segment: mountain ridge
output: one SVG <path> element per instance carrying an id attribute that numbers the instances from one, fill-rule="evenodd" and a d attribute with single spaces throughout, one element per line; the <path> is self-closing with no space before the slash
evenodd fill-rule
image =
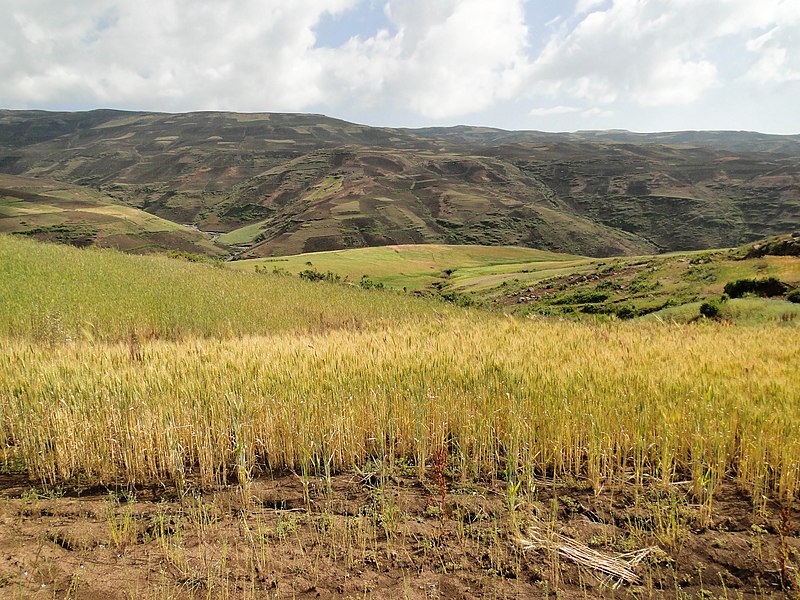
<path id="1" fill-rule="evenodd" d="M 173 114 L 103 109 L 78 113 L 0 110 L 0 173 L 61 181 L 93 190 L 117 202 L 220 238 L 234 256 L 245 258 L 397 243 L 519 245 L 592 256 L 642 254 L 737 245 L 795 229 L 800 223 L 800 136 L 736 132 L 669 132 L 646 134 L 623 131 L 554 133 L 463 126 L 414 129 L 371 127 L 320 115 L 297 113 L 234 113 L 211 111 Z"/>

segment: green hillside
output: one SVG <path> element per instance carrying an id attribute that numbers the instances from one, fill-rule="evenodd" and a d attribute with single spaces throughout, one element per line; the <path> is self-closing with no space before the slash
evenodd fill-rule
<path id="1" fill-rule="evenodd" d="M 514 272 L 532 265 L 546 269 L 590 261 L 579 257 L 519 247 L 455 246 L 421 244 L 392 246 L 311 253 L 282 257 L 235 261 L 230 263 L 231 267 L 238 270 L 280 271 L 297 275 L 303 271 L 314 270 L 325 273 L 330 272 L 350 281 L 359 281 L 363 276 L 394 289 L 423 290 L 450 277 L 457 277 L 464 273 L 480 273 L 482 269 L 492 274 L 507 270 Z"/>
<path id="2" fill-rule="evenodd" d="M 53 341 L 84 338 L 125 339 L 131 335 L 176 338 L 187 336 L 229 336 L 360 327 L 379 322 L 405 322 L 433 312 L 433 307 L 427 302 L 396 294 L 375 292 L 350 286 L 319 286 L 291 277 L 236 272 L 215 266 L 156 256 L 133 256 L 106 250 L 69 248 L 0 234 L 0 336 L 24 336 Z M 447 305 L 436 303 L 436 311 L 448 311 Z"/>
<path id="3" fill-rule="evenodd" d="M 652 314 L 671 320 L 689 320 L 698 316 L 701 302 L 720 300 L 726 284 L 740 280 L 759 280 L 774 278 L 786 284 L 788 291 L 800 287 L 800 236 L 783 236 L 740 248 L 630 257 L 590 258 L 511 247 L 412 245 L 312 253 L 283 257 L 236 261 L 229 264 L 233 269 L 298 274 L 305 272 L 331 273 L 355 283 L 363 277 L 387 287 L 471 302 L 517 314 L 581 317 L 610 316 L 629 318 Z M 773 298 L 733 299 L 722 308 L 723 316 L 738 322 L 757 322 L 771 319 L 789 323 L 800 324 L 800 304 L 789 303 L 782 294 Z"/>

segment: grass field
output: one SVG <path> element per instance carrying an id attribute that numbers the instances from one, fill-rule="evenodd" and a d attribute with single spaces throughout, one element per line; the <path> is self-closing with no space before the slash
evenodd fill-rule
<path id="1" fill-rule="evenodd" d="M 251 244 L 263 230 L 268 221 L 260 221 L 255 223 L 239 228 L 227 233 L 223 234 L 219 237 L 219 242 L 226 245 Z"/>
<path id="2" fill-rule="evenodd" d="M 140 336 L 179 338 L 187 336 L 230 336 L 359 326 L 379 322 L 402 322 L 431 315 L 431 305 L 425 301 L 342 286 L 319 286 L 290 277 L 234 272 L 207 264 L 199 264 L 162 257 L 131 257 L 118 252 L 68 248 L 0 235 L 0 335 L 60 342 L 81 339 L 127 339 L 134 332 Z M 437 304 L 437 311 L 448 312 L 447 306 Z"/>
<path id="3" fill-rule="evenodd" d="M 663 320 L 688 322 L 698 317 L 700 305 L 706 301 L 719 301 L 726 283 L 742 279 L 778 278 L 792 288 L 800 288 L 800 257 L 768 255 L 746 258 L 747 248 L 700 251 L 633 257 L 587 258 L 515 247 L 405 245 L 312 253 L 282 257 L 236 261 L 229 263 L 233 269 L 297 274 L 308 269 L 332 273 L 356 283 L 364 276 L 389 288 L 444 296 L 451 299 L 467 298 L 469 302 L 522 315 L 552 315 L 573 318 L 629 318 L 652 314 Z M 800 305 L 790 303 L 781 298 L 747 298 L 722 305 L 721 319 L 748 325 L 770 322 L 791 326 L 800 325 Z"/>
<path id="4" fill-rule="evenodd" d="M 426 244 L 422 245 L 405 245 L 310 253 L 283 257 L 244 260 L 232 262 L 230 266 L 235 269 L 247 270 L 264 269 L 269 270 L 276 269 L 295 274 L 311 268 L 324 272 L 329 271 L 352 281 L 357 281 L 364 276 L 394 289 L 421 290 L 452 275 L 453 279 L 464 277 L 475 286 L 482 276 L 505 272 L 516 272 L 528 268 L 544 271 L 568 265 L 590 263 L 589 259 L 520 247 L 500 247 Z"/>
<path id="5" fill-rule="evenodd" d="M 413 298 L 400 293 L 305 281 L 295 277 L 241 272 L 179 260 L 55 246 L 0 235 L 0 484 L 0 516 L 13 525 L 0 538 L 11 554 L 0 556 L 0 588 L 24 595 L 46 587 L 58 597 L 105 589 L 102 565 L 114 563 L 143 597 L 255 597 L 271 589 L 276 597 L 322 594 L 422 598 L 474 591 L 474 597 L 706 597 L 790 597 L 798 588 L 800 493 L 800 342 L 795 329 L 772 325 L 745 327 L 710 321 L 687 324 L 638 321 L 585 322 L 506 316 Z M 566 536 L 609 556 L 657 545 L 658 550 L 619 591 L 595 575 L 591 564 L 572 564 L 551 546 L 528 552 L 519 541 L 533 531 Z M 463 249 L 457 260 L 481 268 L 489 260 L 554 261 L 551 255 Z M 437 263 L 428 248 L 407 264 Z"/>

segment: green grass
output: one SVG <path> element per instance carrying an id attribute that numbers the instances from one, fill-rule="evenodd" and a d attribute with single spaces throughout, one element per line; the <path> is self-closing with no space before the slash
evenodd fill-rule
<path id="1" fill-rule="evenodd" d="M 258 222 L 242 227 L 221 235 L 217 240 L 224 245 L 243 245 L 253 243 L 268 222 L 266 219 Z"/>
<path id="2" fill-rule="evenodd" d="M 665 319 L 691 320 L 697 316 L 700 303 L 720 297 L 726 283 L 737 279 L 775 277 L 793 287 L 800 287 L 800 258 L 793 256 L 766 256 L 744 259 L 744 249 L 698 251 L 631 257 L 590 258 L 512 247 L 414 245 L 344 250 L 230 262 L 234 269 L 277 269 L 295 274 L 307 269 L 334 273 L 355 282 L 365 275 L 389 288 L 449 294 L 469 294 L 471 299 L 506 311 L 590 318 L 613 315 L 626 319 L 655 312 Z M 798 322 L 793 316 L 796 305 L 753 301 L 752 306 L 728 311 L 725 319 L 746 324 L 773 321 L 797 326 Z"/>
<path id="3" fill-rule="evenodd" d="M 312 192 L 307 197 L 307 199 L 313 201 L 325 198 L 337 192 L 342 188 L 343 180 L 341 176 L 330 176 L 325 178 L 322 182 L 315 186 Z"/>
<path id="4" fill-rule="evenodd" d="M 792 303 L 782 299 L 749 297 L 747 298 L 733 299 L 720 304 L 721 308 L 720 318 L 725 321 L 747 326 L 774 325 L 800 327 L 800 305 Z M 687 322 L 693 321 L 698 319 L 701 302 L 692 302 L 680 306 L 667 308 L 646 316 L 647 320 L 655 319 L 664 321 Z"/>
<path id="5" fill-rule="evenodd" d="M 515 281 L 524 284 L 539 282 L 545 279 L 585 272 L 595 268 L 597 261 L 590 259 L 582 259 L 570 260 L 570 255 L 565 255 L 563 260 L 545 260 L 527 263 L 460 268 L 456 270 L 448 281 L 449 287 L 458 291 L 482 292 L 508 281 Z"/>
<path id="6" fill-rule="evenodd" d="M 282 257 L 237 261 L 229 264 L 235 269 L 250 270 L 275 267 L 295 274 L 311 267 L 324 272 L 329 271 L 356 281 L 364 275 L 391 288 L 414 290 L 422 289 L 439 280 L 451 269 L 449 276 L 455 280 L 468 280 L 476 285 L 482 278 L 498 273 L 515 272 L 524 269 L 549 269 L 581 261 L 578 257 L 519 247 L 458 246 L 431 244 L 427 245 L 405 245 L 311 253 Z"/>
<path id="7" fill-rule="evenodd" d="M 446 312 L 448 307 L 389 293 L 383 293 L 346 286 L 308 283 L 297 278 L 240 272 L 158 256 L 132 256 L 113 251 L 63 247 L 0 234 L 0 335 L 60 340 L 84 337 L 112 339 L 128 337 L 131 331 L 168 338 L 192 334 L 202 336 L 258 334 L 299 329 L 321 330 L 364 325 L 384 320 L 404 322 L 437 311 Z"/>
<path id="8" fill-rule="evenodd" d="M 635 316 L 656 311 L 664 317 L 686 319 L 685 315 L 696 316 L 699 304 L 706 300 L 719 299 L 726 283 L 743 278 L 776 277 L 791 287 L 800 287 L 800 258 L 792 256 L 767 256 L 744 260 L 739 250 L 717 250 L 634 257 L 595 259 L 557 264 L 550 270 L 527 269 L 487 275 L 484 280 L 472 279 L 469 270 L 458 271 L 450 283 L 454 289 L 473 292 L 481 300 L 510 308 L 518 312 L 581 316 L 587 312 L 591 314 L 625 314 Z M 754 315 L 752 311 L 732 311 L 728 316 L 732 321 L 750 323 L 761 318 Z M 607 298 L 588 307 L 579 299 L 602 293 Z M 777 305 L 762 304 L 768 314 L 764 318 L 769 319 Z"/>

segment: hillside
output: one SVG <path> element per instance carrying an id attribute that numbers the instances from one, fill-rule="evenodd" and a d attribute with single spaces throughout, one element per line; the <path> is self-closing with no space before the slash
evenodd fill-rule
<path id="1" fill-rule="evenodd" d="M 105 111 L 54 113 L 31 111 L 0 111 L 0 173 L 49 179 L 76 185 L 170 221 L 198 228 L 214 237 L 238 258 L 249 258 L 394 244 L 448 244 L 515 245 L 588 256 L 635 255 L 733 246 L 796 229 L 800 223 L 800 144 L 797 136 L 773 136 L 743 132 L 687 132 L 647 134 L 614 131 L 561 134 L 506 131 L 468 127 L 411 130 L 367 127 L 317 115 L 208 113 L 166 114 Z"/>
<path id="2" fill-rule="evenodd" d="M 581 317 L 610 316 L 626 319 L 652 314 L 660 318 L 685 321 L 697 318 L 700 304 L 706 302 L 719 303 L 726 285 L 741 280 L 760 280 L 774 278 L 786 284 L 786 292 L 800 288 L 800 235 L 786 235 L 737 248 L 628 257 L 591 258 L 512 247 L 413 245 L 308 253 L 299 255 L 237 261 L 229 264 L 235 269 L 271 273 L 288 273 L 308 278 L 327 274 L 368 287 L 379 285 L 423 295 L 439 296 L 461 304 L 477 304 L 515 314 Z M 774 320 L 790 325 L 800 325 L 800 304 L 787 301 L 785 292 L 771 298 L 753 297 L 724 301 L 720 316 L 730 321 L 752 323 Z"/>
<path id="3" fill-rule="evenodd" d="M 32 178 L 0 174 L 0 233 L 11 233 L 44 241 L 53 241 L 80 247 L 86 246 L 111 247 L 134 253 L 177 251 L 216 257 L 225 256 L 225 250 L 199 231 L 123 204 L 93 189 L 40 178 Z"/>
<path id="4" fill-rule="evenodd" d="M 243 336 L 365 328 L 386 322 L 399 323 L 415 321 L 436 311 L 443 314 L 451 309 L 445 304 L 347 286 L 327 286 L 323 288 L 296 278 L 236 272 L 217 265 L 201 264 L 160 256 L 133 256 L 96 248 L 78 249 L 0 234 L 0 337 L 25 338 L 53 343 L 80 340 L 125 340 L 131 337 L 166 339 Z"/>
<path id="5" fill-rule="evenodd" d="M 283 272 L 295 275 L 311 270 L 324 273 L 329 272 L 351 282 L 359 282 L 363 276 L 372 282 L 389 288 L 417 292 L 429 291 L 441 285 L 448 278 L 469 270 L 479 271 L 484 270 L 493 274 L 502 271 L 514 272 L 534 263 L 541 269 L 589 263 L 591 259 L 518 247 L 452 246 L 429 244 L 413 245 L 399 245 L 310 253 L 281 257 L 242 260 L 229 263 L 231 268 L 238 270 L 269 272 Z"/>

